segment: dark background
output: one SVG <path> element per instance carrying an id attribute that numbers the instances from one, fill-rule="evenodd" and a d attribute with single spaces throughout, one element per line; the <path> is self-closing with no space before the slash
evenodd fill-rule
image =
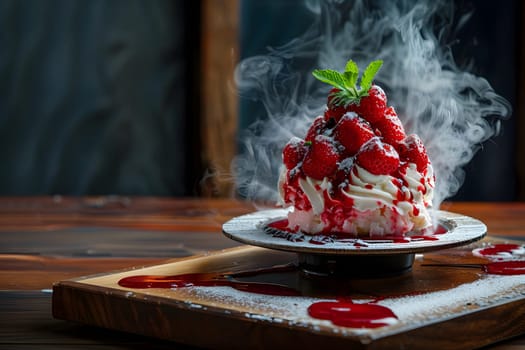
<path id="1" fill-rule="evenodd" d="M 67 195 L 102 194 L 188 196 L 199 195 L 198 185 L 204 170 L 199 168 L 199 78 L 199 2 L 187 1 L 96 0 L 84 1 L 50 0 L 0 1 L 0 195 L 62 194 Z M 521 1 L 507 0 L 497 3 L 486 1 L 456 1 L 457 11 L 473 11 L 472 17 L 458 34 L 453 50 L 459 64 L 473 61 L 473 72 L 486 78 L 497 92 L 512 103 L 514 110 L 513 117 L 503 122 L 501 134 L 485 143 L 467 168 L 467 181 L 453 199 L 511 201 L 519 199 L 518 146 L 520 117 L 518 103 L 521 36 Z M 241 0 L 240 5 L 239 41 L 241 58 L 266 53 L 268 47 L 278 47 L 304 32 L 312 20 L 297 0 L 273 1 Z M 256 102 L 240 99 L 239 130 L 244 130 L 255 120 L 264 118 L 264 111 Z"/>

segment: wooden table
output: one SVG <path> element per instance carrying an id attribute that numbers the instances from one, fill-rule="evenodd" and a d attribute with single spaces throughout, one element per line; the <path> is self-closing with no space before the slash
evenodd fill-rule
<path id="1" fill-rule="evenodd" d="M 146 346 L 151 349 L 189 348 L 187 346 L 53 319 L 51 312 L 52 284 L 61 280 L 137 266 L 151 265 L 170 259 L 188 256 L 239 245 L 221 235 L 221 225 L 230 218 L 256 210 L 252 204 L 226 199 L 181 199 L 138 197 L 89 197 L 75 198 L 56 196 L 40 197 L 0 198 L 0 349 L 24 349 L 28 348 L 49 349 L 82 348 L 87 349 L 138 349 Z M 489 235 L 521 240 L 525 240 L 525 203 L 445 203 L 441 209 L 460 213 L 480 219 L 488 226 Z M 516 349 L 525 347 L 525 335 L 491 346 L 490 349 Z"/>

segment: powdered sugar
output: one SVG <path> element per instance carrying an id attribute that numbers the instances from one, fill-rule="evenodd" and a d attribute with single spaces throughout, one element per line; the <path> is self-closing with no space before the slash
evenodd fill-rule
<path id="1" fill-rule="evenodd" d="M 309 316 L 307 311 L 309 306 L 316 302 L 332 299 L 324 299 L 309 297 L 272 296 L 247 293 L 227 287 L 199 287 L 187 288 L 195 304 L 199 299 L 204 304 L 217 307 L 226 305 L 230 309 L 240 313 L 245 317 L 256 321 L 290 325 L 308 328 L 312 331 L 338 333 L 349 335 L 371 334 L 376 336 L 403 329 L 407 330 L 443 321 L 447 319 L 458 317 L 467 313 L 499 305 L 506 302 L 525 298 L 525 289 L 524 276 L 483 276 L 479 280 L 446 290 L 395 298 L 387 298 L 379 301 L 369 300 L 356 300 L 355 303 L 366 303 L 371 302 L 391 309 L 399 319 L 380 320 L 388 324 L 384 327 L 373 329 L 357 329 L 335 326 L 328 321 L 316 319 Z"/>

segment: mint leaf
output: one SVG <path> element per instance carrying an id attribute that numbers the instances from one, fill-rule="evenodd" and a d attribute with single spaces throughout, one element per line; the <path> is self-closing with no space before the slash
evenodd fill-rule
<path id="1" fill-rule="evenodd" d="M 328 69 L 322 70 L 314 70 L 312 73 L 317 79 L 321 81 L 331 85 L 337 88 L 342 90 L 346 88 L 346 80 L 343 74 L 334 70 Z"/>
<path id="2" fill-rule="evenodd" d="M 358 78 L 358 72 L 355 72 L 345 71 L 343 74 L 345 81 L 345 88 L 350 89 L 354 88 Z"/>
<path id="3" fill-rule="evenodd" d="M 365 70 L 361 77 L 360 86 L 357 86 L 357 82 L 359 75 L 359 69 L 357 65 L 353 60 L 349 60 L 346 64 L 344 73 L 341 73 L 330 69 L 314 70 L 312 73 L 314 77 L 321 81 L 333 86 L 337 89 L 330 93 L 330 106 L 347 106 L 351 104 L 359 104 L 362 97 L 368 96 L 368 92 L 371 87 L 374 77 L 383 64 L 383 60 L 377 60 L 370 63 Z"/>
<path id="4" fill-rule="evenodd" d="M 352 72 L 357 74 L 359 73 L 359 69 L 357 65 L 354 61 L 350 59 L 347 63 L 345 67 L 345 72 Z"/>
<path id="5" fill-rule="evenodd" d="M 377 61 L 372 61 L 367 67 L 364 72 L 361 78 L 360 87 L 361 90 L 360 93 L 367 93 L 370 88 L 372 84 L 373 79 L 378 71 L 381 67 L 384 61 L 380 60 L 375 60 Z"/>
<path id="6" fill-rule="evenodd" d="M 350 59 L 346 64 L 345 68 L 345 72 L 343 74 L 345 78 L 345 87 L 349 89 L 353 89 L 357 81 L 359 73 L 359 69 L 357 65 L 354 61 Z"/>

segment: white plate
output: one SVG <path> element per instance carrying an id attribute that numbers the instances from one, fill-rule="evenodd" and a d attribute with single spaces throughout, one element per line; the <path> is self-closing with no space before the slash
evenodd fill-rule
<path id="1" fill-rule="evenodd" d="M 306 239 L 298 242 L 288 240 L 270 233 L 267 224 L 287 217 L 288 209 L 275 209 L 259 211 L 231 219 L 223 225 L 223 234 L 229 238 L 246 244 L 285 251 L 301 253 L 307 253 L 329 255 L 375 255 L 410 254 L 443 249 L 464 245 L 479 240 L 485 236 L 487 228 L 481 221 L 467 216 L 445 211 L 437 211 L 433 213 L 439 224 L 446 229 L 446 233 L 433 235 L 437 240 L 414 240 L 404 243 L 399 243 L 386 240 L 344 239 L 318 244 L 310 243 L 310 236 L 305 235 Z"/>

